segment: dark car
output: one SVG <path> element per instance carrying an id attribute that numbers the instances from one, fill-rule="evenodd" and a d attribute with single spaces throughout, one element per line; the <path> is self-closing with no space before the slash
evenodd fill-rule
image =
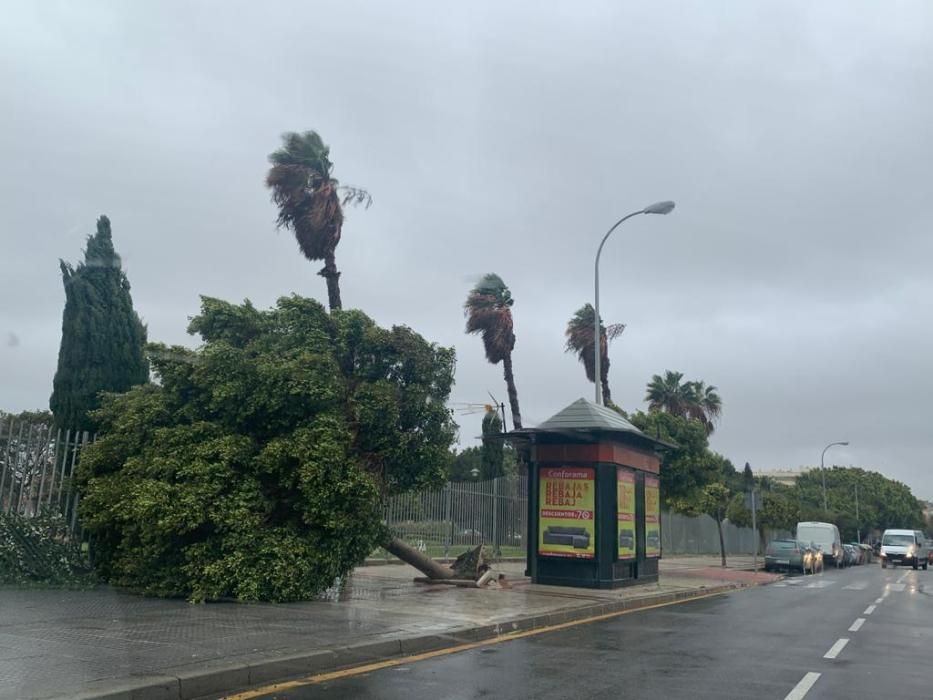
<path id="1" fill-rule="evenodd" d="M 815 573 L 820 566 L 821 557 L 815 547 L 793 539 L 776 539 L 769 542 L 765 555 L 765 571 L 782 570 L 798 570 L 804 573 Z"/>

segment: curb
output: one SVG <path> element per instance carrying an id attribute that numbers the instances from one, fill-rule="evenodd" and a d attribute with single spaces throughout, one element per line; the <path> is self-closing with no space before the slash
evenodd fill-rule
<path id="1" fill-rule="evenodd" d="M 457 630 L 447 634 L 429 635 L 363 643 L 337 648 L 214 666 L 208 669 L 202 667 L 179 669 L 177 675 L 161 674 L 141 675 L 115 681 L 101 681 L 99 691 L 90 688 L 79 694 L 67 696 L 75 700 L 198 700 L 275 682 L 399 658 L 571 622 L 583 622 L 591 618 L 638 610 L 643 608 L 676 603 L 762 585 L 758 583 L 729 582 L 722 584 L 630 600 L 624 600 L 588 605 L 572 609 L 517 618 L 500 623 Z"/>

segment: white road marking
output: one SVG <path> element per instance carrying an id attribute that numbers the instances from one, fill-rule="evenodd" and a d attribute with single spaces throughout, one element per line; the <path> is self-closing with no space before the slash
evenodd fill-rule
<path id="1" fill-rule="evenodd" d="M 876 605 L 872 604 L 874 605 L 869 605 L 865 610 L 863 614 L 867 616 L 867 615 L 871 615 L 875 610 L 876 609 Z"/>
<path id="2" fill-rule="evenodd" d="M 840 638 L 831 648 L 824 656 L 823 658 L 828 659 L 835 659 L 841 652 L 849 642 L 849 638 Z"/>
<path id="3" fill-rule="evenodd" d="M 906 584 L 902 583 L 894 583 L 888 585 L 888 590 L 885 592 L 887 593 L 891 591 L 898 592 L 902 592 L 906 589 Z"/>
<path id="4" fill-rule="evenodd" d="M 858 591 L 865 590 L 868 585 L 868 581 L 861 581 L 852 583 L 843 587 L 843 590 L 854 590 Z"/>
<path id="5" fill-rule="evenodd" d="M 909 576 L 911 572 L 907 571 L 897 580 L 897 584 L 902 582 Z"/>
<path id="6" fill-rule="evenodd" d="M 820 580 L 815 582 L 809 583 L 803 587 L 810 589 L 816 589 L 827 588 L 834 585 L 835 581 Z"/>
<path id="7" fill-rule="evenodd" d="M 853 632 L 857 632 L 862 626 L 865 622 L 865 618 L 857 618 L 853 624 L 850 627 L 848 631 Z"/>
<path id="8" fill-rule="evenodd" d="M 881 598 L 882 596 L 882 599 L 886 598 L 889 595 L 890 591 L 890 590 L 886 588 L 883 592 Z"/>
<path id="9" fill-rule="evenodd" d="M 784 700 L 803 700 L 809 691 L 820 677 L 821 673 L 812 672 L 808 672 L 798 683 L 785 698 Z"/>
<path id="10" fill-rule="evenodd" d="M 875 600 L 875 605 L 881 604 L 883 602 L 884 598 L 884 596 L 880 597 Z"/>

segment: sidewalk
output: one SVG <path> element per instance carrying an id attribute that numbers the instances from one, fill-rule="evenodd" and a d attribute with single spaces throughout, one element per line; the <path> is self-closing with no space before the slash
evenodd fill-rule
<path id="1" fill-rule="evenodd" d="M 532 585 L 523 576 L 523 563 L 503 563 L 495 568 L 505 573 L 513 588 L 470 589 L 412 583 L 416 571 L 405 565 L 359 567 L 340 591 L 332 591 L 326 601 L 280 605 L 223 603 L 202 605 L 139 597 L 103 588 L 92 591 L 51 591 L 0 589 L 0 700 L 52 698 L 186 699 L 219 694 L 243 687 L 421 652 L 599 615 L 717 593 L 776 580 L 776 575 L 720 568 L 713 556 L 662 559 L 661 583 L 609 591 L 600 591 Z"/>

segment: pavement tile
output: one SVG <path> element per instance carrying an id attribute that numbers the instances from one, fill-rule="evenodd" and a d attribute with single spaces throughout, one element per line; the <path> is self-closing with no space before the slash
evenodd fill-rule
<path id="1" fill-rule="evenodd" d="M 587 615 L 606 613 L 699 592 L 726 583 L 754 585 L 772 580 L 769 575 L 719 568 L 714 557 L 662 561 L 661 583 L 607 591 L 532 585 L 524 576 L 524 564 L 508 563 L 501 566 L 514 587 L 478 589 L 414 584 L 414 571 L 406 565 L 363 567 L 322 601 L 281 605 L 221 603 L 194 606 L 183 601 L 143 598 L 106 588 L 89 591 L 47 591 L 0 589 L 0 700 L 78 696 L 84 693 L 112 693 L 112 699 L 137 696 L 190 698 L 244 685 L 261 683 L 329 668 L 370 662 L 400 653 L 410 654 L 510 632 L 566 622 Z"/>

